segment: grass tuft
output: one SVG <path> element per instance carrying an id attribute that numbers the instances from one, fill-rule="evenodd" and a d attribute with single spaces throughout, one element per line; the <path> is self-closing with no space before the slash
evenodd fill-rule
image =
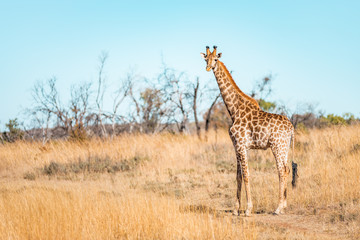
<path id="1" fill-rule="evenodd" d="M 82 174 L 107 173 L 112 173 L 128 171 L 135 169 L 137 166 L 147 160 L 147 158 L 141 158 L 136 156 L 129 159 L 125 159 L 120 161 L 114 161 L 107 157 L 103 158 L 97 156 L 93 157 L 89 157 L 86 161 L 78 160 L 77 162 L 65 163 L 50 162 L 50 164 L 43 166 L 42 173 L 49 176 L 67 176 L 75 174 Z"/>

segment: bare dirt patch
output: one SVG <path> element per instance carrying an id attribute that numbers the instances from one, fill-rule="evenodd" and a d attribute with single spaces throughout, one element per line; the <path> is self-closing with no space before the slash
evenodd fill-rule
<path id="1" fill-rule="evenodd" d="M 352 239 L 352 236 L 347 235 L 346 228 L 343 224 L 339 223 L 334 224 L 325 222 L 316 216 L 290 214 L 277 215 L 267 214 L 254 214 L 250 217 L 238 216 L 232 216 L 232 212 L 228 211 L 226 213 L 227 217 L 232 218 L 234 222 L 243 221 L 254 224 L 263 230 L 259 232 L 258 239 Z"/>

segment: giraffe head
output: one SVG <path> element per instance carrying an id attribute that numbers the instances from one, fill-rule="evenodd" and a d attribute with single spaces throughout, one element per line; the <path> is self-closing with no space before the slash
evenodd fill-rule
<path id="1" fill-rule="evenodd" d="M 211 53 L 209 48 L 210 47 L 206 46 L 206 55 L 205 53 L 201 53 L 201 56 L 204 58 L 207 63 L 207 65 L 206 70 L 209 71 L 212 69 L 215 70 L 217 66 L 218 60 L 221 56 L 222 55 L 221 53 L 217 54 L 216 55 L 216 51 L 217 47 L 215 46 L 213 47 L 214 49 L 212 53 Z"/>

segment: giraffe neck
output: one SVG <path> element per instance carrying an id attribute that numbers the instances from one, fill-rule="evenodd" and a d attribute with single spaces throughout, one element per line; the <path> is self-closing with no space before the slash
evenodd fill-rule
<path id="1" fill-rule="evenodd" d="M 249 109 L 255 109 L 259 110 L 260 108 L 256 100 L 250 97 L 241 91 L 236 84 L 233 79 L 231 75 L 224 64 L 219 60 L 217 66 L 213 71 L 219 87 L 223 100 L 230 115 L 234 122 L 236 115 L 239 115 L 243 111 L 249 111 Z"/>

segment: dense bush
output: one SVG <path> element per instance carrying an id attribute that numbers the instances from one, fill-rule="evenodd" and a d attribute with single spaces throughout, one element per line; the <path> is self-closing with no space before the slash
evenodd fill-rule
<path id="1" fill-rule="evenodd" d="M 17 140 L 23 139 L 24 135 L 24 132 L 20 129 L 19 124 L 17 118 L 13 119 L 10 119 L 8 123 L 6 124 L 5 125 L 7 129 L 7 131 L 6 131 L 1 134 L 1 138 L 2 142 L 14 142 Z"/>

